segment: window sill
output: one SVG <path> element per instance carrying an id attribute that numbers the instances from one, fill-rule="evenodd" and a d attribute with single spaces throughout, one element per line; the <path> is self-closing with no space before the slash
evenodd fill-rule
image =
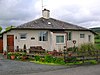
<path id="1" fill-rule="evenodd" d="M 65 45 L 65 43 L 56 43 L 56 45 Z"/>
<path id="2" fill-rule="evenodd" d="M 22 40 L 27 40 L 25 39 L 19 39 Z"/>

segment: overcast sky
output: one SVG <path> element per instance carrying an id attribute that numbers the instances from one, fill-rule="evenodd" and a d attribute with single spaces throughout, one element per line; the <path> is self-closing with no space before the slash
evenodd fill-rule
<path id="1" fill-rule="evenodd" d="M 46 8 L 50 10 L 50 17 L 51 17 L 67 22 L 79 25 L 80 26 L 86 27 L 87 28 L 96 27 L 100 27 L 100 0 L 43 0 L 44 1 L 43 4 L 45 9 Z M 5 0 L 0 0 L 0 26 L 3 26 L 1 27 L 6 28 L 8 26 L 12 25 L 17 26 L 19 25 L 27 22 L 33 20 L 42 16 L 41 14 L 42 6 L 42 2 L 41 2 L 42 0 Z"/>

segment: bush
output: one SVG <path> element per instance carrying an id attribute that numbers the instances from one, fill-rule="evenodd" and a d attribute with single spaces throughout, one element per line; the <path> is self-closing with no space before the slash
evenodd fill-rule
<path id="1" fill-rule="evenodd" d="M 14 58 L 20 60 L 18 59 L 22 59 L 23 56 L 26 56 L 26 53 L 24 52 L 8 52 L 7 57 L 9 60 L 12 54 L 13 55 L 16 57 Z"/>
<path id="2" fill-rule="evenodd" d="M 63 58 L 56 58 L 56 60 L 54 62 L 57 64 L 65 64 L 65 63 Z"/>
<path id="3" fill-rule="evenodd" d="M 70 47 L 66 50 L 71 51 L 73 51 L 74 52 L 78 50 L 78 47 Z"/>
<path id="4" fill-rule="evenodd" d="M 67 60 L 65 61 L 70 62 L 75 62 L 77 58 L 75 57 L 70 56 L 72 57 L 67 57 Z"/>
<path id="5" fill-rule="evenodd" d="M 45 62 L 51 63 L 53 59 L 54 58 L 50 55 L 46 55 L 44 58 Z"/>
<path id="6" fill-rule="evenodd" d="M 78 52 L 79 55 L 85 55 L 89 56 L 90 55 L 94 55 L 94 53 L 96 49 L 94 45 L 95 44 L 89 43 L 84 43 L 86 44 L 82 44 L 79 49 Z M 93 53 L 93 51 L 94 51 L 94 52 Z"/>
<path id="7" fill-rule="evenodd" d="M 41 56 L 38 55 L 34 56 L 35 61 L 40 61 L 40 57 Z"/>

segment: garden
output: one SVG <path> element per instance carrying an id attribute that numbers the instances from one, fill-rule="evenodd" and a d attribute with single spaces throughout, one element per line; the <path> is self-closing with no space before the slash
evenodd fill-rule
<path id="1" fill-rule="evenodd" d="M 27 53 L 27 51 L 23 51 L 9 52 L 7 54 L 7 59 L 22 61 L 27 61 L 41 64 L 45 64 L 60 65 L 78 65 L 86 63 L 95 64 L 99 63 L 100 61 L 100 50 L 96 49 L 95 45 L 94 45 L 90 43 L 86 43 L 88 44 L 83 44 L 79 47 L 71 47 L 66 50 L 66 49 L 62 51 L 52 50 L 54 51 L 43 51 L 45 50 L 41 51 L 36 51 L 36 50 L 31 53 Z"/>

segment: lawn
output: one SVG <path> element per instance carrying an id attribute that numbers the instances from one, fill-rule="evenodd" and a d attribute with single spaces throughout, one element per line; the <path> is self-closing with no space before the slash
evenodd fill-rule
<path id="1" fill-rule="evenodd" d="M 97 43 L 100 43 L 100 39 L 95 39 L 96 44 Z"/>
<path id="2" fill-rule="evenodd" d="M 95 39 L 95 44 L 97 49 L 100 49 L 100 39 Z"/>
<path id="3" fill-rule="evenodd" d="M 100 51 L 100 44 L 95 44 L 97 49 L 99 49 Z"/>

